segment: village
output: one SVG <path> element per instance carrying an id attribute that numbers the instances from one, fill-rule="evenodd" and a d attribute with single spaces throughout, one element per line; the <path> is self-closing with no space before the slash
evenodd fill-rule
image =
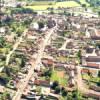
<path id="1" fill-rule="evenodd" d="M 2 10 L 0 13 L 0 100 L 100 100 L 100 17 L 96 15 L 93 11 L 91 15 L 87 16 L 80 13 L 75 13 L 83 8 L 80 7 L 72 8 L 59 8 L 60 13 L 50 12 L 46 13 L 42 13 L 34 11 L 30 9 L 25 8 L 21 9 L 13 8 L 6 9 L 2 5 Z M 67 12 L 61 12 L 62 10 Z"/>

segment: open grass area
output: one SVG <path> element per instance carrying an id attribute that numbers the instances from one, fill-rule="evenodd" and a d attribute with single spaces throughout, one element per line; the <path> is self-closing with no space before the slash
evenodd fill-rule
<path id="1" fill-rule="evenodd" d="M 98 77 L 90 77 L 89 75 L 85 74 L 81 75 L 83 76 L 83 79 L 91 81 L 91 82 L 95 82 L 95 83 L 99 82 L 100 78 Z"/>
<path id="2" fill-rule="evenodd" d="M 67 62 L 68 58 L 63 56 L 60 56 L 56 58 L 58 60 L 56 61 Z"/>
<path id="3" fill-rule="evenodd" d="M 80 6 L 77 2 L 73 1 L 63 1 L 65 2 L 60 2 L 56 3 L 55 8 L 62 7 L 75 7 Z"/>
<path id="4" fill-rule="evenodd" d="M 10 50 L 10 48 L 0 48 L 0 53 L 3 54 L 4 52 L 4 54 L 9 52 Z"/>
<path id="5" fill-rule="evenodd" d="M 49 4 L 51 3 L 48 4 L 44 3 L 44 6 L 40 1 L 40 4 L 37 4 L 34 2 L 33 6 L 25 6 L 25 8 L 30 8 L 34 10 L 48 10 L 46 9 L 50 7 L 51 8 L 52 7 L 56 9 L 56 8 L 61 7 L 66 7 L 64 8 L 71 7 L 76 7 L 80 6 L 77 2 L 73 1 L 65 1 L 63 2 L 58 2 L 51 4 L 53 3 Z"/>
<path id="6" fill-rule="evenodd" d="M 51 81 L 58 81 L 60 85 L 65 86 L 67 85 L 67 75 L 65 75 L 64 71 L 55 71 L 55 70 L 52 72 Z"/>
<path id="7" fill-rule="evenodd" d="M 57 2 L 53 1 L 36 1 L 32 2 L 32 5 L 53 5 Z"/>

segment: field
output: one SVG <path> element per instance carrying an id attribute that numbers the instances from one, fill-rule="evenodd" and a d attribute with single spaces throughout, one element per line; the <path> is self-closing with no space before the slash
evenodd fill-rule
<path id="1" fill-rule="evenodd" d="M 68 81 L 67 76 L 64 71 L 57 71 L 55 70 L 52 72 L 51 81 L 58 81 L 60 85 L 65 86 L 67 85 L 67 79 Z"/>
<path id="2" fill-rule="evenodd" d="M 35 5 L 53 5 L 57 2 L 53 1 L 36 1 L 32 2 L 33 7 Z"/>
<path id="3" fill-rule="evenodd" d="M 52 3 L 50 2 L 46 4 L 46 2 L 42 3 L 44 2 L 40 2 L 40 4 L 33 2 L 35 3 L 31 6 L 25 6 L 25 8 L 30 8 L 34 10 L 47 10 L 48 7 L 58 8 L 59 7 L 66 7 L 64 8 L 71 7 L 76 7 L 80 6 L 77 2 L 73 1 L 66 1 L 62 2 L 58 2 L 54 3 L 55 2 Z"/>

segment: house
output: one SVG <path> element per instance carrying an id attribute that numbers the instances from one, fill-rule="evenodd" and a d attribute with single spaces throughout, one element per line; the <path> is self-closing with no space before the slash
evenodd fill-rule
<path id="1" fill-rule="evenodd" d="M 100 40 L 100 36 L 91 36 L 91 39 L 94 40 Z"/>
<path id="2" fill-rule="evenodd" d="M 15 40 L 14 39 L 15 36 L 13 35 L 6 35 L 5 38 L 7 42 L 14 43 Z"/>
<path id="3" fill-rule="evenodd" d="M 47 23 L 47 27 L 49 28 L 53 28 L 56 24 L 57 23 L 53 20 L 51 20 L 49 19 Z"/>
<path id="4" fill-rule="evenodd" d="M 50 87 L 42 87 L 41 92 L 41 93 L 45 95 L 49 95 L 50 93 Z"/>
<path id="5" fill-rule="evenodd" d="M 0 84 L 0 93 L 3 93 L 5 89 L 3 85 L 2 87 Z"/>
<path id="6" fill-rule="evenodd" d="M 50 82 L 48 81 L 43 80 L 39 80 L 35 79 L 34 81 L 34 85 L 42 86 L 49 87 L 50 87 Z"/>
<path id="7" fill-rule="evenodd" d="M 100 64 L 93 63 L 87 62 L 87 63 L 86 67 L 97 68 L 99 69 L 100 68 Z"/>
<path id="8" fill-rule="evenodd" d="M 100 56 L 89 56 L 85 58 L 87 62 L 96 62 L 100 63 Z"/>
<path id="9" fill-rule="evenodd" d="M 70 73 L 69 73 L 71 78 L 73 78 L 75 75 L 73 70 L 71 70 Z"/>
<path id="10" fill-rule="evenodd" d="M 1 27 L 0 30 L 0 36 L 4 36 L 6 31 L 6 28 L 5 27 Z"/>
<path id="11" fill-rule="evenodd" d="M 100 69 L 100 56 L 89 56 L 87 57 L 82 57 L 82 65 L 83 67 L 92 68 Z"/>
<path id="12" fill-rule="evenodd" d="M 68 56 L 69 52 L 65 50 L 59 50 L 58 53 L 59 56 Z"/>
<path id="13" fill-rule="evenodd" d="M 89 73 L 89 69 L 83 68 L 82 70 L 81 68 L 81 73 L 84 74 L 85 74 Z"/>
<path id="14" fill-rule="evenodd" d="M 46 58 L 42 58 L 42 63 L 47 66 L 49 66 L 53 65 L 54 61 L 52 59 Z"/>

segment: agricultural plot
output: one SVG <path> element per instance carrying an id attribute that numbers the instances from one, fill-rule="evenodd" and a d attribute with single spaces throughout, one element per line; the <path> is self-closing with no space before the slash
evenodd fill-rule
<path id="1" fill-rule="evenodd" d="M 65 86 L 67 85 L 68 79 L 68 78 L 64 71 L 53 70 L 51 78 L 51 81 L 58 81 L 60 85 Z"/>
<path id="2" fill-rule="evenodd" d="M 34 10 L 47 10 L 47 8 L 52 8 L 57 9 L 59 7 L 66 7 L 64 8 L 71 7 L 79 7 L 80 6 L 77 2 L 73 1 L 65 1 L 63 2 L 46 2 L 48 3 L 44 2 L 33 2 L 35 3 L 31 6 L 25 6 L 25 8 L 30 8 Z M 39 3 L 40 3 L 40 4 L 39 5 Z"/>

